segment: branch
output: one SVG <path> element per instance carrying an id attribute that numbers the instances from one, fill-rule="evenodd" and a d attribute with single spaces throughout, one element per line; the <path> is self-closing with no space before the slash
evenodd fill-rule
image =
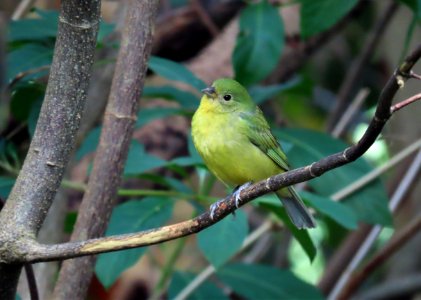
<path id="1" fill-rule="evenodd" d="M 21 265 L 7 265 L 9 258 L 19 256 L 20 248 L 26 246 L 22 240 L 35 237 L 46 216 L 58 189 L 73 148 L 83 109 L 92 66 L 99 23 L 100 1 L 65 0 L 61 4 L 58 32 L 51 71 L 46 93 L 34 135 L 23 166 L 7 202 L 0 214 L 0 299 L 9 299 L 14 297 L 16 281 L 21 269 Z"/>
<path id="2" fill-rule="evenodd" d="M 368 276 L 382 264 L 392 255 L 402 247 L 413 237 L 418 233 L 421 228 L 421 215 L 418 215 L 417 217 L 400 231 L 396 233 L 386 245 L 360 270 L 353 275 L 342 290 L 338 297 L 340 299 L 348 299 L 351 295 L 355 293 L 359 287 Z"/>
<path id="3" fill-rule="evenodd" d="M 28 240 L 30 244 L 23 257 L 14 257 L 14 261 L 29 262 L 50 261 L 95 254 L 150 245 L 159 243 L 196 233 L 210 226 L 236 210 L 235 197 L 231 195 L 226 197 L 214 214 L 213 220 L 208 211 L 193 219 L 176 224 L 136 233 L 108 237 L 76 242 L 65 243 L 56 245 L 44 245 L 32 240 Z M 399 88 L 398 79 L 406 78 L 404 74 L 409 74 L 416 61 L 421 57 L 421 45 L 419 45 L 396 70 L 394 74 L 387 82 L 380 96 L 376 112 L 364 135 L 357 144 L 347 148 L 343 151 L 326 157 L 309 165 L 280 174 L 274 176 L 256 183 L 241 192 L 240 206 L 258 197 L 281 188 L 318 177 L 328 171 L 356 160 L 373 144 L 391 115 L 391 104 L 394 97 Z"/>
<path id="4" fill-rule="evenodd" d="M 117 190 L 120 184 L 125 160 L 127 156 L 136 120 L 138 101 L 140 97 L 147 68 L 147 61 L 151 50 L 153 26 L 159 1 L 130 0 L 128 4 L 120 48 L 108 103 L 105 113 L 102 131 L 87 189 L 82 201 L 74 230 L 71 237 L 71 241 L 81 240 L 98 237 L 103 235 L 107 226 L 113 208 L 116 202 Z M 78 260 L 68 261 L 63 264 L 54 292 L 53 299 L 84 298 L 90 282 L 95 261 L 95 257 L 86 257 Z"/>

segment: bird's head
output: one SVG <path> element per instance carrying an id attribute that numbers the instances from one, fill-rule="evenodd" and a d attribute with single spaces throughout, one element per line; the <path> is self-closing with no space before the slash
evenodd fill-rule
<path id="1" fill-rule="evenodd" d="M 226 78 L 215 80 L 212 85 L 202 90 L 203 94 L 204 94 L 201 100 L 204 105 L 210 110 L 217 112 L 226 112 L 243 111 L 252 109 L 255 105 L 246 89 L 242 85 L 236 81 L 232 79 Z"/>

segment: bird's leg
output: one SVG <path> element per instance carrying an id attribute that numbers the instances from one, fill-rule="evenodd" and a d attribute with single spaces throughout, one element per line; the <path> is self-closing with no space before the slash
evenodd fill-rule
<path id="1" fill-rule="evenodd" d="M 233 194 L 235 197 L 235 204 L 238 209 L 239 207 L 239 201 L 241 200 L 240 195 L 241 191 L 247 188 L 254 183 L 250 181 L 251 182 L 246 182 L 246 183 L 240 186 L 238 186 L 234 189 Z"/>
<path id="2" fill-rule="evenodd" d="M 249 181 L 251 182 L 246 182 L 246 183 L 240 186 L 238 186 L 233 190 L 233 194 L 235 197 L 235 204 L 238 209 L 239 207 L 239 201 L 241 200 L 240 195 L 241 191 L 253 184 L 253 182 Z M 222 199 L 210 205 L 210 218 L 213 219 L 215 212 L 219 207 L 220 205 L 224 200 L 225 199 Z M 235 212 L 232 213 L 235 215 Z"/>

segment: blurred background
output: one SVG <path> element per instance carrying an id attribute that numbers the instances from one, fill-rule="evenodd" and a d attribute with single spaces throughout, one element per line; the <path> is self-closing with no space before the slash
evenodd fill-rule
<path id="1" fill-rule="evenodd" d="M 238 1 L 234 0 L 161 0 L 155 28 L 152 53 L 135 130 L 119 196 L 119 204 L 114 210 L 107 234 L 129 233 L 175 223 L 197 216 L 213 202 L 231 192 L 209 173 L 192 145 L 190 134 L 190 120 L 201 99 L 200 90 L 219 77 L 233 77 L 245 85 L 270 122 L 274 133 L 287 153 L 292 167 L 304 166 L 359 140 L 373 115 L 381 90 L 400 62 L 420 41 L 421 2 L 416 0 L 319 0 Z M 419 171 L 421 127 L 419 121 L 421 106 L 417 103 L 395 114 L 371 149 L 359 160 L 300 186 L 302 197 L 315 213 L 319 227 L 309 231 L 298 231 L 291 227 L 280 204 L 269 194 L 240 209 L 235 215 L 196 235 L 154 246 L 100 255 L 91 282 L 88 299 L 173 299 L 190 288 L 189 299 L 226 299 L 337 298 L 352 279 L 344 270 L 357 274 L 360 269 L 365 277 L 344 296 L 364 299 L 419 298 L 421 289 L 421 235 L 417 234 L 421 212 Z M 0 8 L 0 197 L 6 199 L 22 164 L 34 131 L 48 80 L 49 67 L 53 55 L 60 1 L 50 0 L 1 0 Z M 76 148 L 61 189 L 39 236 L 40 242 L 53 243 L 69 240 L 88 178 L 100 133 L 102 117 L 108 97 L 127 1 L 102 1 L 102 22 L 98 38 L 97 53 L 86 106 Z M 59 269 L 59 262 L 35 264 L 40 299 L 48 299 Z M 363 267 L 398 235 L 408 229 L 409 224 L 415 226 L 392 254 L 368 271 Z M 405 99 L 420 92 L 420 81 L 409 80 L 399 92 L 396 101 Z M 18 292 L 22 299 L 28 299 L 27 281 L 23 278 Z M 210 274 L 200 277 L 204 270 Z"/>

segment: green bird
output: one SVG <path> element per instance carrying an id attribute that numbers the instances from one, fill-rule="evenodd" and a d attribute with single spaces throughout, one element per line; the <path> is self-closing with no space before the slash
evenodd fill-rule
<path id="1" fill-rule="evenodd" d="M 194 144 L 210 171 L 227 186 L 237 186 L 235 193 L 237 208 L 241 190 L 248 186 L 252 183 L 289 170 L 289 166 L 285 154 L 277 141 L 270 131 L 270 127 L 262 112 L 254 102 L 245 88 L 235 80 L 224 78 L 215 81 L 212 86 L 204 89 L 200 104 L 192 119 L 192 135 Z M 276 191 L 276 195 L 282 202 L 293 224 L 298 228 L 314 228 L 316 224 L 312 216 L 308 211 L 294 188 L 290 186 Z M 216 202 L 211 208 L 211 217 L 218 204 Z"/>

